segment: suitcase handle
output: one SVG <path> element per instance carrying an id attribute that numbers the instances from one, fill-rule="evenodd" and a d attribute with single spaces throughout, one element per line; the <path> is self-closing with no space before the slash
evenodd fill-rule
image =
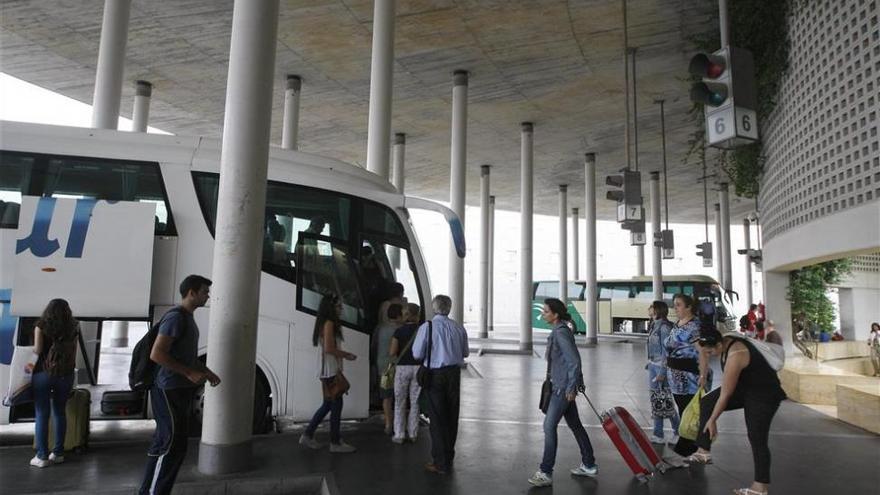
<path id="1" fill-rule="evenodd" d="M 600 422 L 605 421 L 603 417 L 595 407 L 590 399 L 587 395 L 585 391 L 586 390 L 580 390 L 581 394 L 584 396 L 588 403 L 590 407 L 596 415 L 600 421 Z"/>

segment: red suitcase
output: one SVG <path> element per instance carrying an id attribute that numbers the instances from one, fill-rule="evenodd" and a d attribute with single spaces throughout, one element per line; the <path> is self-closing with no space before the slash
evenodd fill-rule
<path id="1" fill-rule="evenodd" d="M 657 471 L 664 473 L 669 466 L 663 461 L 653 448 L 644 432 L 626 409 L 622 407 L 613 407 L 601 413 L 595 408 L 589 398 L 583 393 L 593 411 L 598 416 L 603 427 L 629 467 L 639 481 L 645 482 Z"/>

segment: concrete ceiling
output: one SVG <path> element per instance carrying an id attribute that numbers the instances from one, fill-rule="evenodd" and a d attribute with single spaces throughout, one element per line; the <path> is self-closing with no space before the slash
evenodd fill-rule
<path id="1" fill-rule="evenodd" d="M 468 205 L 479 204 L 479 165 L 492 164 L 492 191 L 502 209 L 519 210 L 519 123 L 535 122 L 536 213 L 556 214 L 558 184 L 569 183 L 569 206 L 583 206 L 583 152 L 597 152 L 600 177 L 624 166 L 623 30 L 620 0 L 398 0 L 396 21 L 393 132 L 407 132 L 406 169 L 407 193 L 448 201 L 452 73 L 456 68 L 470 71 L 468 130 Z M 285 74 L 294 73 L 303 77 L 300 137 L 301 149 L 364 166 L 366 153 L 372 18 L 372 0 L 282 0 L 278 37 L 272 141 L 279 144 Z M 232 12 L 232 0 L 133 1 L 121 113 L 131 115 L 134 79 L 147 79 L 155 85 L 149 124 L 177 134 L 221 136 Z M 687 39 L 708 26 L 705 0 L 628 0 L 629 42 L 638 49 L 639 164 L 644 172 L 661 168 L 658 97 L 666 100 L 670 211 L 672 222 L 703 222 L 703 198 L 699 166 L 682 164 L 693 128 L 686 115 L 690 107 L 684 75 L 693 50 Z M 85 102 L 91 103 L 103 6 L 102 1 L 58 0 L 4 0 L 0 9 L 0 71 Z M 733 198 L 732 211 L 736 219 L 753 208 L 751 200 Z M 613 219 L 612 203 L 601 200 L 599 218 Z M 718 197 L 710 190 L 710 203 Z"/>

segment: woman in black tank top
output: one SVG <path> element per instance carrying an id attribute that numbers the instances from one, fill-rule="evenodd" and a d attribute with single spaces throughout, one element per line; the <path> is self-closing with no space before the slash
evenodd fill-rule
<path id="1" fill-rule="evenodd" d="M 780 403 L 786 397 L 777 374 L 758 350 L 745 338 L 729 334 L 723 336 L 715 329 L 707 329 L 698 340 L 702 352 L 720 357 L 723 374 L 721 387 L 705 395 L 700 403 L 700 432 L 696 442 L 698 451 L 688 458 L 688 462 L 707 464 L 712 462 L 710 451 L 712 441 L 717 435 L 716 421 L 725 410 L 744 409 L 744 413 L 748 437 L 752 449 L 755 477 L 750 487 L 737 489 L 733 492 L 740 495 L 767 495 L 770 482 L 770 453 L 768 445 L 770 425 Z"/>

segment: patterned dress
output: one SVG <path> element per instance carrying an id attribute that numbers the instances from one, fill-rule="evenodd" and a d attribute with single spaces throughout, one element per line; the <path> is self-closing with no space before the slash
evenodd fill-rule
<path id="1" fill-rule="evenodd" d="M 699 360 L 699 354 L 696 344 L 691 344 L 692 340 L 700 335 L 700 322 L 694 318 L 682 326 L 676 323 L 673 327 L 666 340 L 665 345 L 669 358 L 693 359 L 696 364 Z M 673 394 L 678 395 L 691 395 L 697 393 L 699 386 L 699 374 L 692 373 L 667 367 L 667 382 Z M 707 388 L 711 387 L 707 383 Z"/>

